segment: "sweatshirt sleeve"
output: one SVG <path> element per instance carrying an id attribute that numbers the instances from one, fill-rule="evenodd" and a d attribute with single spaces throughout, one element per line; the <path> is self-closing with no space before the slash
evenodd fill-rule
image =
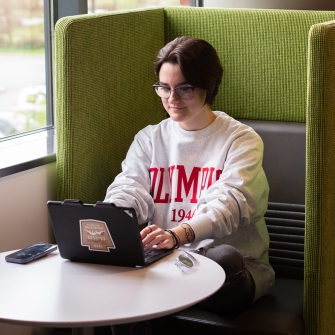
<path id="1" fill-rule="evenodd" d="M 129 149 L 125 159 L 122 163 L 122 171 L 108 188 L 104 201 L 113 203 L 117 206 L 124 207 L 132 207 L 136 211 L 139 224 L 146 222 L 151 220 L 154 210 L 154 205 L 152 197 L 150 194 L 150 177 L 148 171 L 149 171 L 150 161 L 148 154 L 151 148 L 143 148 L 143 143 L 150 146 L 150 140 L 144 141 L 145 142 L 139 140 L 140 135 L 144 136 L 145 134 L 142 130 L 141 135 L 137 134 Z"/>
<path id="2" fill-rule="evenodd" d="M 222 238 L 232 234 L 241 226 L 245 226 L 254 223 L 262 219 L 267 207 L 269 190 L 267 180 L 262 167 L 263 151 L 263 143 L 259 135 L 250 128 L 245 126 L 240 129 L 233 132 L 228 140 L 229 149 L 226 157 L 224 158 L 223 169 L 219 179 L 209 187 L 205 193 L 200 198 L 197 205 L 197 210 L 193 218 L 187 222 L 195 232 L 195 242 L 208 238 Z"/>

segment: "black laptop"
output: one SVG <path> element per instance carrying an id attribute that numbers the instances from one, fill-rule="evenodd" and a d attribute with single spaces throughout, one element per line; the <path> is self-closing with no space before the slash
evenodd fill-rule
<path id="1" fill-rule="evenodd" d="M 76 262 L 94 263 L 103 264 L 132 267 L 149 265 L 173 252 L 173 248 L 169 250 L 165 249 L 158 250 L 154 248 L 145 252 L 144 250 L 135 211 L 131 208 L 116 207 L 113 203 L 99 202 L 95 204 L 85 204 L 79 200 L 65 200 L 64 202 L 58 201 L 48 201 L 47 204 L 55 236 L 61 257 Z"/>

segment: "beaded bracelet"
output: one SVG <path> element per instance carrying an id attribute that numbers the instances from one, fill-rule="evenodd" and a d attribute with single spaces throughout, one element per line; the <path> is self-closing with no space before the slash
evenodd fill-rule
<path id="1" fill-rule="evenodd" d="M 177 236 L 172 230 L 167 229 L 163 230 L 171 234 L 175 242 L 175 244 L 174 248 L 176 248 L 176 249 L 180 247 L 179 240 Z"/>

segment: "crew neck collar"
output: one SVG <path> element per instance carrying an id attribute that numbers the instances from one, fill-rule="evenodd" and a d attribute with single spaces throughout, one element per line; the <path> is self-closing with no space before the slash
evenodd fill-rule
<path id="1" fill-rule="evenodd" d="M 180 136 L 186 138 L 193 140 L 199 140 L 209 136 L 218 130 L 222 124 L 221 119 L 222 121 L 223 112 L 213 111 L 217 116 L 213 122 L 211 124 L 204 128 L 199 130 L 191 131 L 186 130 L 182 129 L 178 123 L 174 121 L 170 120 L 173 122 L 173 128 L 175 133 Z"/>

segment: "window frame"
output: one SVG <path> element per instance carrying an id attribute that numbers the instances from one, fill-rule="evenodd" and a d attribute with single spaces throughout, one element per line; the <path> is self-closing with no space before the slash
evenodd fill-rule
<path id="1" fill-rule="evenodd" d="M 54 49 L 53 38 L 55 23 L 61 18 L 66 16 L 84 14 L 88 13 L 88 0 L 43 0 L 44 4 L 44 25 L 45 47 L 45 60 L 47 111 L 47 126 L 43 128 L 10 136 L 0 139 L 0 178 L 50 163 L 56 162 L 56 137 L 54 103 Z M 203 7 L 203 0 L 190 0 L 190 7 Z M 34 146 L 43 147 L 38 153 L 34 152 Z"/>
<path id="2" fill-rule="evenodd" d="M 56 162 L 56 146 L 54 106 L 54 80 L 53 76 L 54 70 L 54 61 L 53 38 L 55 24 L 60 17 L 82 14 L 87 14 L 87 0 L 44 0 L 44 25 L 45 47 L 45 68 L 46 80 L 47 114 L 46 118 L 47 122 L 47 126 L 39 129 L 10 136 L 0 139 L 0 178 L 50 163 Z M 35 147 L 39 148 L 36 153 Z"/>

